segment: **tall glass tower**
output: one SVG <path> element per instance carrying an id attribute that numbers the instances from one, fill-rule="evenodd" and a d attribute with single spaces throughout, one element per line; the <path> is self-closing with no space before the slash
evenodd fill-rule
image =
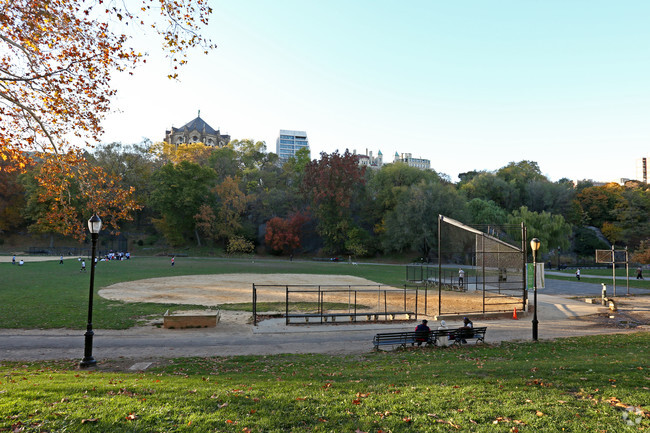
<path id="1" fill-rule="evenodd" d="M 309 149 L 309 145 L 306 131 L 280 130 L 279 136 L 276 141 L 276 152 L 281 162 L 286 162 L 289 158 L 294 156 L 299 149 L 304 148 Z"/>

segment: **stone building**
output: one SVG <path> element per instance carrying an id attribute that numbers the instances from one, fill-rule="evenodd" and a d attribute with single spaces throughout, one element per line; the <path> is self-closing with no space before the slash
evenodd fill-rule
<path id="1" fill-rule="evenodd" d="M 424 170 L 430 170 L 431 166 L 430 160 L 422 158 L 414 158 L 411 153 L 402 153 L 401 155 L 396 152 L 394 158 L 394 162 L 401 162 L 406 164 L 411 167 L 413 167 Z"/>
<path id="2" fill-rule="evenodd" d="M 171 144 L 187 144 L 200 142 L 212 147 L 222 147 L 228 144 L 230 140 L 230 136 L 225 134 L 222 135 L 218 129 L 216 130 L 206 123 L 200 116 L 200 110 L 197 118 L 179 128 L 172 127 L 171 130 L 167 130 L 164 141 Z"/>
<path id="3" fill-rule="evenodd" d="M 360 166 L 365 166 L 373 168 L 380 168 L 383 164 L 383 153 L 379 149 L 377 156 L 373 156 L 373 152 L 371 150 L 369 153 L 367 148 L 365 154 L 357 154 L 355 149 L 352 153 L 357 157 Z"/>

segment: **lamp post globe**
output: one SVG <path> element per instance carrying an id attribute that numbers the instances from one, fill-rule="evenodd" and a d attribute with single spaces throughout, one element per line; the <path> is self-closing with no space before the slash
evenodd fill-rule
<path id="1" fill-rule="evenodd" d="M 537 263 L 536 265 L 537 251 L 539 250 L 541 243 L 539 239 L 533 238 L 530 242 L 533 258 L 533 279 L 534 301 L 534 307 L 532 325 L 532 338 L 534 341 L 538 341 L 538 337 L 537 300 Z"/>
<path id="2" fill-rule="evenodd" d="M 89 298 L 88 312 L 87 329 L 85 334 L 84 353 L 84 357 L 80 363 L 80 367 L 88 367 L 96 365 L 96 361 L 93 356 L 92 353 L 93 338 L 94 334 L 92 327 L 93 296 L 94 292 L 94 281 L 95 263 L 97 239 L 102 226 L 102 222 L 98 215 L 94 214 L 88 221 L 88 227 L 91 234 L 92 247 L 91 248 L 91 256 Z"/>

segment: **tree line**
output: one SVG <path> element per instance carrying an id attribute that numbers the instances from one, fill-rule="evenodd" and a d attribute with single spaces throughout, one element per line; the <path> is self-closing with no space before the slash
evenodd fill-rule
<path id="1" fill-rule="evenodd" d="M 439 213 L 471 225 L 526 225 L 528 236 L 542 238 L 542 253 L 559 250 L 564 254 L 593 259 L 594 249 L 628 247 L 637 262 L 647 263 L 650 258 L 650 190 L 641 181 L 597 186 L 585 180 L 576 184 L 566 178 L 552 183 L 533 161 L 511 162 L 496 171 L 478 170 L 460 174 L 458 183 L 452 183 L 447 175 L 431 170 L 422 170 L 397 162 L 374 168 L 360 166 L 357 157 L 349 152 L 322 153 L 313 161 L 306 148 L 281 165 L 276 154 L 267 152 L 263 141 L 234 140 L 225 147 L 215 148 L 198 143 L 181 145 L 143 143 L 135 145 L 106 144 L 83 156 L 87 163 L 77 168 L 73 175 L 49 180 L 53 182 L 66 182 L 67 197 L 47 195 L 48 184 L 41 180 L 50 170 L 47 159 L 37 160 L 23 173 L 0 171 L 0 230 L 4 232 L 27 230 L 39 233 L 59 233 L 84 239 L 84 224 L 89 208 L 101 213 L 110 230 L 146 232 L 170 246 L 197 245 L 221 246 L 228 252 L 251 252 L 260 246 L 268 253 L 289 255 L 305 251 L 334 255 L 372 256 L 390 254 L 424 255 L 436 242 Z"/>

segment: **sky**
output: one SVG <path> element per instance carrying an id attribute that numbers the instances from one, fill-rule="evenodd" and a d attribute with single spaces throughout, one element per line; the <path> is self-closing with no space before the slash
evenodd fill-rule
<path id="1" fill-rule="evenodd" d="M 301 0 L 211 0 L 213 11 L 206 33 L 219 47 L 207 55 L 193 52 L 178 81 L 168 80 L 169 62 L 151 37 L 137 37 L 132 43 L 150 54 L 146 64 L 137 68 L 133 76 L 119 75 L 112 81 L 119 94 L 113 101 L 114 111 L 106 118 L 104 142 L 138 143 L 144 138 L 161 142 L 169 128 L 182 126 L 200 115 L 209 125 L 234 139 L 264 141 L 273 153 L 280 129 L 306 130 L 314 159 L 323 151 L 383 152 L 385 162 L 391 162 L 396 151 L 431 160 L 431 168 L 457 181 L 457 174 L 473 170 L 495 171 L 513 161 L 534 160 L 551 182 L 561 179 L 609 181 L 638 177 L 639 158 L 650 156 L 650 1 L 559 0 L 468 1 Z"/>

